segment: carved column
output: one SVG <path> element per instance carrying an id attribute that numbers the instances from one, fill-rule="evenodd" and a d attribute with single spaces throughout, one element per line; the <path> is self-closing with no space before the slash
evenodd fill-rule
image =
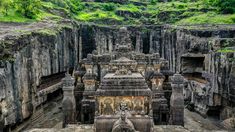
<path id="1" fill-rule="evenodd" d="M 153 74 L 151 81 L 152 83 L 152 105 L 154 121 L 155 124 L 162 124 L 166 125 L 168 121 L 169 116 L 169 112 L 166 98 L 164 96 L 164 92 L 162 88 L 163 82 L 165 78 L 165 76 L 160 73 L 155 71 Z"/>
<path id="2" fill-rule="evenodd" d="M 77 122 L 80 122 L 81 120 L 81 104 L 83 97 L 84 85 L 82 81 L 82 77 L 83 77 L 86 71 L 85 72 L 85 67 L 81 66 L 80 68 L 79 66 L 78 72 L 77 70 L 74 74 L 76 82 L 74 92 L 76 103 L 76 118 Z"/>
<path id="3" fill-rule="evenodd" d="M 63 122 L 63 127 L 64 127 L 68 124 L 73 124 L 75 123 L 76 109 L 76 104 L 74 94 L 74 85 L 75 81 L 74 78 L 72 78 L 70 74 L 66 74 L 66 77 L 62 79 L 63 87 L 63 99 L 62 103 L 63 117 L 64 117 Z"/>
<path id="4" fill-rule="evenodd" d="M 173 74 L 175 75 L 171 78 L 172 82 L 171 85 L 172 89 L 172 93 L 170 103 L 170 115 L 171 113 L 170 122 L 168 122 L 172 125 L 180 125 L 184 126 L 184 98 L 183 93 L 184 81 L 184 77 L 179 74 Z"/>
<path id="5" fill-rule="evenodd" d="M 81 122 L 85 124 L 92 124 L 94 122 L 95 108 L 95 101 L 94 94 L 96 90 L 96 88 L 97 70 L 94 70 L 94 64 L 92 59 L 92 55 L 88 54 L 87 60 L 85 60 L 85 64 L 86 72 L 82 79 L 84 84 L 84 89 L 85 87 L 83 94 L 83 98 L 81 104 Z"/>

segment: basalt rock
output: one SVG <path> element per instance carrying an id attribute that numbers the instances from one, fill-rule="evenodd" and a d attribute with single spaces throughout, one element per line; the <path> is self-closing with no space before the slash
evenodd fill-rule
<path id="1" fill-rule="evenodd" d="M 188 80 L 188 88 L 185 89 L 185 91 L 189 90 L 190 92 L 191 102 L 195 105 L 195 109 L 200 113 L 204 115 L 220 115 L 220 119 L 225 119 L 229 117 L 231 112 L 230 108 L 234 107 L 234 99 L 233 92 L 234 86 L 230 85 L 234 83 L 234 57 L 235 53 L 233 49 L 235 45 L 234 46 L 235 34 L 235 30 L 234 26 L 216 26 L 211 26 L 208 25 L 204 26 L 200 26 L 196 27 L 192 26 L 180 26 L 176 28 L 169 27 L 165 27 L 162 32 L 163 47 L 160 53 L 165 59 L 169 60 L 170 64 L 171 70 L 179 72 L 183 74 Z M 186 97 L 189 93 L 185 92 Z M 226 49 L 231 49 L 230 51 L 226 51 Z"/>
<path id="2" fill-rule="evenodd" d="M 75 68 L 78 62 L 78 43 L 79 45 L 78 36 L 79 32 L 78 28 L 74 25 L 73 29 L 64 27 L 59 31 L 55 31 L 55 34 L 46 34 L 43 32 L 38 32 L 36 31 L 29 34 L 25 34 L 20 36 L 9 36 L 5 37 L 1 42 L 6 42 L 11 44 L 12 48 L 10 53 L 15 57 L 14 62 L 5 61 L 3 60 L 1 61 L 0 76 L 1 88 L 0 101 L 1 111 L 4 117 L 2 118 L 1 122 L 3 121 L 5 126 L 12 126 L 30 118 L 31 116 L 37 108 L 39 106 L 47 100 L 47 94 L 57 90 L 61 86 L 54 86 L 54 82 L 52 82 L 56 80 L 48 80 L 44 89 L 38 89 L 42 84 L 43 78 L 55 75 L 54 79 L 62 78 L 58 77 L 58 73 L 62 73 L 70 68 Z M 45 89 L 49 87 L 49 89 Z"/>

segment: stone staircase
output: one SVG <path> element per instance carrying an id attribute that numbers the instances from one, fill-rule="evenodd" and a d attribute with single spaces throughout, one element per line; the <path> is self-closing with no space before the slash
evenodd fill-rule
<path id="1" fill-rule="evenodd" d="M 41 108 L 37 110 L 32 116 L 30 120 L 31 121 L 30 124 L 32 124 L 32 125 L 42 121 L 44 118 L 44 112 L 43 108 Z"/>

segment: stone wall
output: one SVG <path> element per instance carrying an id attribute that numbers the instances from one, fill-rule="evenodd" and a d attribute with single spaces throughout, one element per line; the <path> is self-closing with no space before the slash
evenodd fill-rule
<path id="1" fill-rule="evenodd" d="M 12 46 L 12 53 L 15 59 L 14 62 L 1 61 L 0 76 L 1 91 L 0 98 L 0 111 L 4 114 L 0 121 L 7 125 L 11 125 L 18 124 L 31 116 L 34 112 L 37 106 L 43 103 L 40 91 L 37 89 L 40 84 L 41 78 L 58 73 L 60 73 L 68 70 L 68 68 L 73 68 L 77 66 L 78 62 L 79 27 L 74 26 L 73 28 L 64 27 L 59 31 L 55 31 L 55 34 L 47 34 L 40 32 L 32 32 L 32 33 L 19 36 L 6 36 L 4 40 L 0 40 L 4 43 L 10 43 Z"/>
<path id="2" fill-rule="evenodd" d="M 166 59 L 170 61 L 170 66 L 172 70 L 178 72 L 182 73 L 186 65 L 182 61 L 182 57 L 187 57 L 191 59 L 191 62 L 196 62 L 196 67 L 203 63 L 203 69 L 197 69 L 197 74 L 195 71 L 194 77 L 196 76 L 198 78 L 193 78 L 193 80 L 197 79 L 197 81 L 202 82 L 207 86 L 200 88 L 204 89 L 203 95 L 199 95 L 201 99 L 205 97 L 205 99 L 200 102 L 198 107 L 203 107 L 207 111 L 211 109 L 217 109 L 219 113 L 227 108 L 223 106 L 234 107 L 234 81 L 234 62 L 235 54 L 234 50 L 235 44 L 235 29 L 233 25 L 222 25 L 212 26 L 208 25 L 204 26 L 197 25 L 199 26 L 180 26 L 176 27 L 170 26 L 165 26 L 162 31 L 162 39 L 161 50 L 160 54 Z M 221 119 L 228 118 L 229 114 L 225 116 L 223 113 Z M 198 61 L 200 57 L 203 58 L 201 62 Z M 190 68 L 190 64 L 195 66 L 195 64 L 188 62 Z M 229 51 L 225 49 L 231 49 Z"/>
<path id="3" fill-rule="evenodd" d="M 91 53 L 93 51 L 92 50 L 96 49 L 98 53 L 103 54 L 101 53 L 106 53 L 111 52 L 114 50 L 115 46 L 118 42 L 117 37 L 119 27 L 118 26 L 110 27 L 103 26 L 89 25 L 82 25 L 81 27 L 83 43 L 83 58 L 86 58 L 87 53 Z M 132 43 L 135 50 L 136 51 L 146 53 L 154 53 L 159 51 L 159 47 L 161 42 L 161 26 L 137 26 L 139 27 L 132 26 L 128 26 L 128 31 L 130 34 Z"/>

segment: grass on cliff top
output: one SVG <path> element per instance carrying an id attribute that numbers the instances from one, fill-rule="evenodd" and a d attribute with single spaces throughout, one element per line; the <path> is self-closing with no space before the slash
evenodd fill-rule
<path id="1" fill-rule="evenodd" d="M 11 9 L 10 11 L 9 9 L 8 15 L 5 15 L 0 12 L 0 21 L 3 22 L 24 22 L 33 21 L 30 19 L 26 18 L 20 14 L 15 11 L 16 10 Z"/>
<path id="2" fill-rule="evenodd" d="M 10 9 L 8 15 L 3 15 L 0 11 L 0 21 L 9 22 L 24 22 L 39 21 L 48 18 L 58 19 L 65 18 L 69 18 L 77 20 L 81 22 L 96 22 L 100 21 L 105 23 L 107 19 L 108 20 L 113 20 L 118 22 L 122 24 L 128 24 L 132 25 L 139 24 L 163 24 L 167 23 L 172 24 L 210 24 L 234 24 L 235 22 L 234 14 L 227 15 L 223 14 L 220 14 L 218 7 L 212 6 L 208 4 L 203 3 L 203 0 L 198 0 L 194 2 L 188 0 L 184 0 L 185 2 L 180 1 L 162 2 L 145 2 L 138 0 L 131 0 L 128 4 L 123 4 L 108 2 L 79 2 L 79 0 L 41 0 L 42 5 L 41 6 L 40 11 L 33 19 L 29 19 L 16 12 L 14 9 Z M 118 11 L 130 12 L 130 14 L 126 15 L 121 14 L 120 15 Z M 141 16 L 137 18 L 136 16 Z"/>
<path id="3" fill-rule="evenodd" d="M 217 52 L 222 53 L 235 53 L 235 50 L 234 49 L 226 48 L 222 48 L 224 49 L 217 50 Z"/>
<path id="4" fill-rule="evenodd" d="M 75 17 L 77 20 L 84 21 L 92 21 L 106 19 L 113 19 L 118 21 L 122 21 L 123 19 L 122 17 L 118 16 L 113 12 L 109 12 L 100 10 L 95 10 L 97 11 L 89 12 L 81 12 Z"/>
<path id="5" fill-rule="evenodd" d="M 217 8 L 209 5 L 205 5 L 202 1 L 190 2 L 185 2 L 173 1 L 171 2 L 158 2 L 154 4 L 149 3 L 148 2 L 146 6 L 142 5 L 135 5 L 131 3 L 127 4 L 108 3 L 92 2 L 84 2 L 85 8 L 82 12 L 78 13 L 78 14 L 75 18 L 80 21 L 84 22 L 88 22 L 90 21 L 94 22 L 97 20 L 108 19 L 112 19 L 120 21 L 124 24 L 129 24 L 133 25 L 138 24 L 162 24 L 167 23 L 179 25 L 186 24 L 234 24 L 235 22 L 234 18 L 234 14 L 227 15 L 219 13 Z M 140 13 L 142 17 L 136 18 L 129 16 L 118 16 L 116 12 L 121 10 L 133 13 Z M 161 13 L 167 13 L 164 15 Z"/>
<path id="6" fill-rule="evenodd" d="M 123 5 L 116 9 L 119 10 L 123 11 L 136 12 L 142 12 L 142 8 L 143 9 L 145 8 L 142 6 L 136 6 L 132 4 L 126 4 L 128 5 Z"/>
<path id="7" fill-rule="evenodd" d="M 203 9 L 210 10 L 217 9 L 214 7 L 212 7 L 208 5 L 206 5 L 203 3 L 201 2 L 203 1 L 189 2 L 183 2 L 177 1 L 174 1 L 170 2 L 166 2 L 158 3 L 150 5 L 147 5 L 151 7 L 156 7 L 158 10 L 163 11 L 173 11 L 188 10 L 199 10 Z"/>
<path id="8" fill-rule="evenodd" d="M 23 16 L 17 12 L 13 9 L 11 9 L 10 11 L 9 9 L 8 15 L 2 15 L 4 14 L 0 13 L 0 22 L 16 22 L 20 23 L 25 22 L 33 22 L 42 20 L 46 18 L 57 19 L 61 19 L 61 17 L 41 10 L 38 14 L 36 14 L 34 19 L 30 19 Z"/>
<path id="9" fill-rule="evenodd" d="M 175 23 L 178 24 L 234 24 L 235 22 L 235 14 L 223 15 L 217 14 L 213 12 L 208 12 L 208 13 L 196 15 L 188 18 L 183 19 Z"/>

